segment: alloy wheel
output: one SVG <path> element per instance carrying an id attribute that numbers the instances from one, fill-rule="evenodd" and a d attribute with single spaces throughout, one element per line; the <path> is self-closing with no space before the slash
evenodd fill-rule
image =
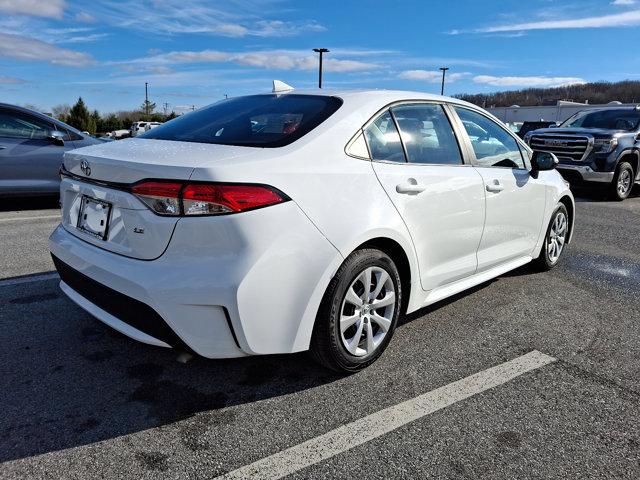
<path id="1" fill-rule="evenodd" d="M 340 310 L 340 335 L 344 346 L 351 355 L 362 357 L 370 355 L 379 347 L 391 328 L 396 302 L 396 293 L 394 284 L 389 273 L 380 267 L 374 266 L 365 269 L 357 275 L 347 290 Z"/>
<path id="2" fill-rule="evenodd" d="M 621 197 L 624 197 L 628 192 L 632 184 L 631 177 L 631 172 L 627 169 L 622 169 L 619 174 L 618 178 L 617 187 L 618 192 Z"/>
<path id="3" fill-rule="evenodd" d="M 549 260 L 552 264 L 557 262 L 561 254 L 564 247 L 567 231 L 568 224 L 567 221 L 567 217 L 564 212 L 558 211 L 552 223 L 547 240 L 547 252 Z"/>

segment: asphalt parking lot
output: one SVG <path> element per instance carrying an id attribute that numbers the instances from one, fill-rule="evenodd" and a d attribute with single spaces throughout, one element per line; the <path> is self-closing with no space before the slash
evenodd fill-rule
<path id="1" fill-rule="evenodd" d="M 640 478 L 640 195 L 635 196 L 620 204 L 593 198 L 578 198 L 576 233 L 561 265 L 550 273 L 535 273 L 524 267 L 402 320 L 388 351 L 370 368 L 353 376 L 339 377 L 313 364 L 304 354 L 213 361 L 196 358 L 186 364 L 177 361 L 177 352 L 136 343 L 96 321 L 60 293 L 46 245 L 47 236 L 59 221 L 55 201 L 3 202 L 0 221 L 0 478 L 211 478 L 230 473 L 229 478 L 447 478 Z"/>

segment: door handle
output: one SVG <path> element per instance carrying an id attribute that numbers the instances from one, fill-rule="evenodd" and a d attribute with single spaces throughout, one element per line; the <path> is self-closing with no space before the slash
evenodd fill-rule
<path id="1" fill-rule="evenodd" d="M 418 185 L 416 180 L 412 178 L 409 178 L 406 183 L 401 183 L 396 186 L 396 192 L 402 194 L 418 194 L 424 191 L 427 188 L 424 186 Z"/>
<path id="2" fill-rule="evenodd" d="M 8 147 L 1 145 L 0 146 L 0 150 L 6 149 Z"/>
<path id="3" fill-rule="evenodd" d="M 499 180 L 495 179 L 492 181 L 493 182 L 486 185 L 486 190 L 490 192 L 498 193 L 504 190 L 504 186 Z"/>

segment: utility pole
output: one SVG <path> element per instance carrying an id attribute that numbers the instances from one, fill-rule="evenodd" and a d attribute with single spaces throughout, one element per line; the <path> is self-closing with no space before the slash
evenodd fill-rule
<path id="1" fill-rule="evenodd" d="M 148 115 L 149 115 L 149 110 L 148 112 L 149 107 L 148 96 L 148 82 L 145 82 L 145 114 Z"/>
<path id="2" fill-rule="evenodd" d="M 324 48 L 314 48 L 313 50 L 314 52 L 319 53 L 319 71 L 318 88 L 322 88 L 322 79 L 323 59 L 323 53 L 328 53 L 329 51 L 328 49 Z"/>
<path id="3" fill-rule="evenodd" d="M 438 69 L 442 71 L 441 96 L 442 95 L 444 95 L 445 75 L 447 70 L 449 70 L 449 67 L 441 67 Z"/>

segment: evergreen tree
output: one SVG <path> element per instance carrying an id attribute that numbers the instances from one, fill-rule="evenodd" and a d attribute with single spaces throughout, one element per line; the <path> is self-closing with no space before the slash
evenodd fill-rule
<path id="1" fill-rule="evenodd" d="M 81 131 L 86 131 L 91 132 L 90 129 L 92 125 L 91 122 L 91 116 L 82 98 L 80 96 L 78 100 L 70 110 L 67 119 L 67 123 Z M 95 133 L 95 121 L 92 126 Z"/>

